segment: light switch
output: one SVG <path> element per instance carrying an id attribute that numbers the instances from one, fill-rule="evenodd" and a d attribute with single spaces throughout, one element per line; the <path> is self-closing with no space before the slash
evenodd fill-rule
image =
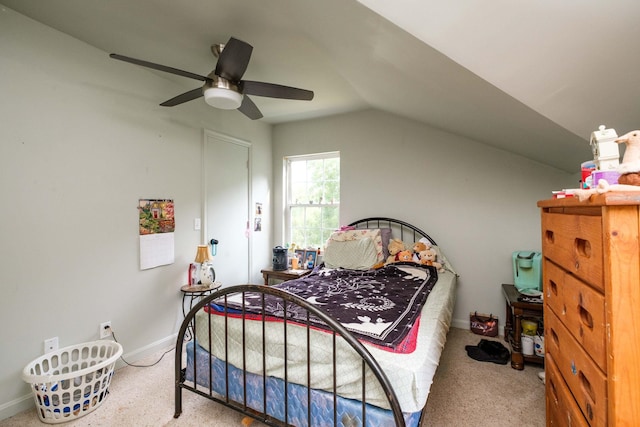
<path id="1" fill-rule="evenodd" d="M 195 218 L 194 221 L 194 230 L 199 231 L 197 230 L 201 230 L 201 219 L 199 218 Z"/>

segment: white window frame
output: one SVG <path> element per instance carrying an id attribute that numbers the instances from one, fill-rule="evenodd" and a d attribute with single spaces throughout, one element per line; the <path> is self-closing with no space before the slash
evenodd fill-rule
<path id="1" fill-rule="evenodd" d="M 326 206 L 337 207 L 338 211 L 338 218 L 340 214 L 339 207 L 341 202 L 327 203 L 324 201 L 321 203 L 308 204 L 310 203 L 293 203 L 291 200 L 292 191 L 290 177 L 291 173 L 290 172 L 291 163 L 297 161 L 305 161 L 323 159 L 336 158 L 340 159 L 340 154 L 339 150 L 334 152 L 317 153 L 304 155 L 286 156 L 284 159 L 284 178 L 283 182 L 284 186 L 284 225 L 283 223 L 284 239 L 286 243 L 295 243 L 299 245 L 302 242 L 291 242 L 291 208 L 294 207 L 306 206 L 321 207 Z M 338 227 L 340 223 L 338 219 Z"/>

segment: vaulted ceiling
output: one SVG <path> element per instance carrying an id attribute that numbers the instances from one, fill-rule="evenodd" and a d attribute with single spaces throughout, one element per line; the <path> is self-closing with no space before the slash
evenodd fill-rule
<path id="1" fill-rule="evenodd" d="M 315 98 L 310 102 L 251 97 L 264 115 L 263 121 L 274 124 L 370 108 L 389 111 L 570 172 L 578 172 L 580 162 L 590 159 L 589 136 L 601 123 L 621 134 L 640 127 L 640 25 L 640 3 L 636 0 L 539 0 L 533 1 L 509 0 L 461 0 L 453 2 L 426 0 L 240 0 L 0 0 L 6 7 L 90 44 L 107 53 L 113 52 L 205 75 L 215 67 L 216 60 L 209 50 L 212 44 L 225 42 L 232 36 L 250 43 L 254 48 L 245 78 L 314 90 Z M 172 81 L 164 92 L 153 94 L 159 104 L 175 95 L 175 81 L 187 91 L 200 85 L 194 80 L 149 70 Z M 123 62 L 121 67 L 135 67 Z"/>

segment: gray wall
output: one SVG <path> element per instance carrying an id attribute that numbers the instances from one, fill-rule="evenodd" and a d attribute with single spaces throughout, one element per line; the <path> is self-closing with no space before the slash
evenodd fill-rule
<path id="1" fill-rule="evenodd" d="M 110 320 L 127 359 L 133 361 L 172 344 L 182 317 L 180 286 L 187 281 L 187 264 L 192 261 L 202 236 L 193 229 L 193 219 L 202 215 L 201 152 L 204 128 L 252 142 L 252 201 L 267 201 L 271 184 L 271 126 L 246 119 L 238 111 L 222 112 L 197 101 L 168 109 L 157 104 L 192 87 L 181 87 L 150 71 L 110 59 L 107 54 L 4 8 L 0 14 L 0 288 L 0 420 L 32 404 L 32 399 L 20 373 L 25 365 L 43 353 L 43 340 L 58 335 L 61 347 L 98 339 L 98 323 Z M 143 271 L 139 269 L 137 204 L 139 198 L 174 198 L 176 219 L 175 264 Z M 253 240 L 254 283 L 262 283 L 259 270 L 270 263 L 271 234 L 268 227 Z"/>
<path id="2" fill-rule="evenodd" d="M 401 219 L 420 227 L 437 241 L 460 276 L 454 319 L 454 326 L 468 328 L 469 312 L 474 310 L 499 314 L 500 322 L 504 320 L 504 301 L 501 294 L 501 283 L 513 283 L 511 255 L 514 250 L 540 250 L 540 215 L 535 202 L 550 197 L 552 190 L 575 187 L 575 176 L 500 150 L 406 119 L 378 111 L 367 111 L 321 119 L 274 126 L 273 142 L 274 200 L 274 218 L 282 218 L 282 176 L 284 156 L 313 152 L 341 151 L 341 223 L 346 224 L 357 219 L 372 216 L 386 216 Z M 274 238 L 283 240 L 282 224 L 278 223 L 274 229 Z"/>

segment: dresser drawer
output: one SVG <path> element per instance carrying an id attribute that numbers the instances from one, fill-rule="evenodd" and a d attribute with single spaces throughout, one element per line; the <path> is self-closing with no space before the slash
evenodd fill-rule
<path id="1" fill-rule="evenodd" d="M 547 426 L 562 427 L 572 426 L 581 427 L 588 427 L 589 425 L 581 412 L 579 408 L 561 375 L 553 359 L 552 355 L 546 353 L 545 362 L 545 376 L 547 419 Z"/>
<path id="2" fill-rule="evenodd" d="M 603 276 L 602 220 L 600 216 L 580 215 L 569 215 L 544 212 L 542 216 L 542 248 L 544 256 L 598 289 L 604 291 Z"/>
<path id="3" fill-rule="evenodd" d="M 545 350 L 555 362 L 559 372 L 565 381 L 587 421 L 592 425 L 603 426 L 607 425 L 607 381 L 605 376 L 576 340 L 572 336 L 552 311 L 548 310 L 545 314 Z"/>
<path id="4" fill-rule="evenodd" d="M 555 314 L 573 336 L 589 354 L 602 371 L 606 373 L 605 308 L 605 300 L 603 295 L 550 261 L 545 258 L 544 263 L 544 297 L 545 303 Z"/>

